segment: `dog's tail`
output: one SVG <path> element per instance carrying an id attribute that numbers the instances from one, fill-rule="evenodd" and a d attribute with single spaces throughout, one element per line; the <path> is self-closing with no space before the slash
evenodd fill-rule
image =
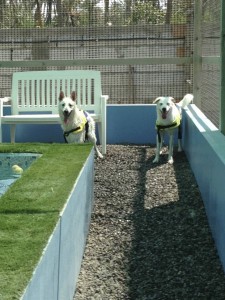
<path id="1" fill-rule="evenodd" d="M 189 104 L 193 102 L 193 100 L 194 96 L 191 94 L 186 94 L 180 102 L 178 103 L 180 107 L 184 108 L 189 105 Z"/>

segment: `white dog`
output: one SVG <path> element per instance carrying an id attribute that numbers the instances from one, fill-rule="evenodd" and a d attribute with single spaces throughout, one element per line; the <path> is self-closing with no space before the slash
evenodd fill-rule
<path id="1" fill-rule="evenodd" d="M 64 138 L 67 143 L 82 143 L 86 141 L 89 141 L 93 143 L 98 157 L 103 159 L 103 156 L 97 147 L 96 143 L 97 141 L 95 133 L 95 123 L 93 119 L 88 112 L 80 110 L 79 109 L 76 104 L 76 98 L 77 96 L 75 91 L 72 92 L 70 97 L 66 97 L 62 90 L 59 95 L 59 101 L 58 106 L 59 114 L 61 121 L 61 125 L 64 132 Z"/>
<path id="2" fill-rule="evenodd" d="M 184 108 L 193 101 L 193 94 L 186 94 L 180 102 L 175 104 L 174 98 L 170 97 L 159 97 L 155 99 L 153 103 L 156 103 L 157 116 L 156 125 L 157 135 L 156 144 L 157 144 L 156 148 L 156 152 L 155 159 L 152 161 L 156 164 L 159 160 L 159 155 L 161 154 L 161 150 L 163 142 L 163 136 L 166 131 L 169 135 L 169 146 L 168 161 L 171 165 L 173 162 L 173 147 L 174 133 L 175 129 L 178 129 L 178 151 L 182 151 L 181 144 L 181 119 L 182 115 L 181 114 L 182 108 Z"/>

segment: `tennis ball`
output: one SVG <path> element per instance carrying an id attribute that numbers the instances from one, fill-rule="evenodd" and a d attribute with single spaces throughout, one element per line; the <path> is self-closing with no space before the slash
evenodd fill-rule
<path id="1" fill-rule="evenodd" d="M 23 169 L 19 166 L 17 165 L 13 165 L 12 167 L 12 171 L 16 174 L 22 174 L 23 173 Z"/>

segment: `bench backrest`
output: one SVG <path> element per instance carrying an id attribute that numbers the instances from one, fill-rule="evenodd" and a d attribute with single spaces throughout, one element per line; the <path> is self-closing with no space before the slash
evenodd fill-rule
<path id="1" fill-rule="evenodd" d="M 98 115 L 101 111 L 101 107 L 100 98 L 102 94 L 100 71 L 86 70 L 63 70 L 61 71 L 39 71 L 19 72 L 13 73 L 12 86 L 12 114 L 18 114 L 22 112 L 29 112 L 33 111 L 42 113 L 45 112 L 56 114 L 58 113 L 58 99 L 60 91 L 64 91 L 65 95 L 69 96 L 72 90 L 77 92 L 77 103 L 78 107 L 84 110 L 93 111 Z"/>

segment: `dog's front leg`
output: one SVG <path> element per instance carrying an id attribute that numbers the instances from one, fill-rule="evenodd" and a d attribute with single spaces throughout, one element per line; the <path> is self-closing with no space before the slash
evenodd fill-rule
<path id="1" fill-rule="evenodd" d="M 173 138 L 174 140 L 173 134 L 169 134 L 169 150 L 168 159 L 168 163 L 172 164 L 173 162 Z"/>
<path id="2" fill-rule="evenodd" d="M 95 142 L 94 147 L 98 157 L 102 159 L 103 157 L 103 156 L 99 150 Z"/>
<path id="3" fill-rule="evenodd" d="M 157 133 L 156 142 L 156 152 L 155 157 L 153 161 L 153 163 L 155 163 L 159 162 L 159 157 L 162 146 L 163 141 L 163 137 L 161 133 L 160 134 L 159 132 L 161 141 L 159 141 L 159 137 Z"/>
<path id="4" fill-rule="evenodd" d="M 93 143 L 95 151 L 96 151 L 97 157 L 102 159 L 103 157 L 103 156 L 99 150 L 97 146 L 97 140 L 95 136 L 89 133 L 88 135 L 88 139 Z"/>

